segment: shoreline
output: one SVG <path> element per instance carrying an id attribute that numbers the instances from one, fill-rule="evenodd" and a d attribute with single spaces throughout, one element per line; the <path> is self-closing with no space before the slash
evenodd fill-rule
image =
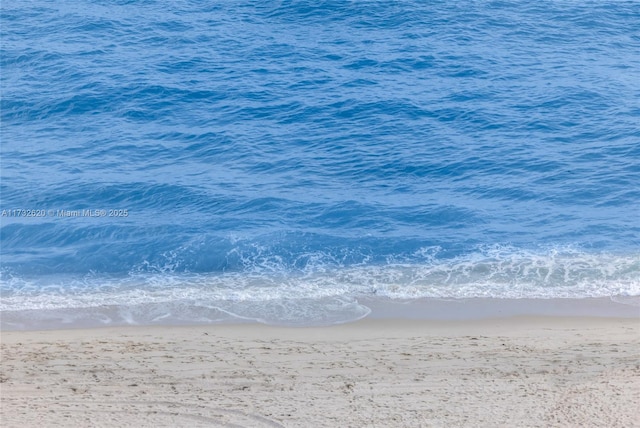
<path id="1" fill-rule="evenodd" d="M 496 318 L 527 316 L 552 317 L 591 317 L 614 318 L 640 318 L 640 295 L 631 297 L 573 298 L 536 299 L 529 298 L 513 299 L 479 298 L 457 299 L 418 299 L 406 301 L 363 299 L 359 302 L 371 309 L 370 318 L 378 319 L 403 318 L 421 320 L 478 320 Z"/>
<path id="2" fill-rule="evenodd" d="M 5 427 L 42 426 L 244 426 L 248 427 L 349 426 L 542 426 L 627 427 L 640 425 L 635 409 L 640 399 L 640 321 L 635 318 L 521 316 L 474 320 L 432 320 L 373 318 L 327 327 L 290 328 L 255 324 L 227 324 L 188 326 L 136 326 L 38 331 L 1 332 L 2 364 L 0 371 L 0 420 Z"/>
<path id="3" fill-rule="evenodd" d="M 640 296 L 598 298 L 512 299 L 484 298 L 448 299 L 425 298 L 409 300 L 396 300 L 387 298 L 363 297 L 354 302 L 358 314 L 344 313 L 345 319 L 335 322 L 320 322 L 312 320 L 294 323 L 278 322 L 266 322 L 248 317 L 239 317 L 228 313 L 218 312 L 219 319 L 190 318 L 167 316 L 151 317 L 136 319 L 133 313 L 137 311 L 142 314 L 169 312 L 165 307 L 166 303 L 151 303 L 142 308 L 138 306 L 128 307 L 106 306 L 71 309 L 8 311 L 0 311 L 0 331 L 27 331 L 122 327 L 129 326 L 189 326 L 245 324 L 268 325 L 291 327 L 316 327 L 347 324 L 364 319 L 396 319 L 448 321 L 463 320 L 481 320 L 485 319 L 525 316 L 627 318 L 640 318 Z M 194 307 L 194 313 L 202 313 L 202 307 Z M 182 305 L 180 310 L 188 309 L 189 305 Z"/>

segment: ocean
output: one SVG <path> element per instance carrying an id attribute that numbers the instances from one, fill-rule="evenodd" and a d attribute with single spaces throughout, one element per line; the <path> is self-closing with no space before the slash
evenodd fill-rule
<path id="1" fill-rule="evenodd" d="M 127 0 L 55 2 L 38 0 L 1 3 L 1 154 L 0 311 L 3 328 L 91 325 L 208 323 L 245 320 L 288 325 L 321 325 L 353 321 L 371 313 L 364 301 L 394 302 L 424 299 L 570 299 L 605 298 L 637 305 L 640 287 L 640 3 L 634 1 L 395 1 L 195 1 Z"/>

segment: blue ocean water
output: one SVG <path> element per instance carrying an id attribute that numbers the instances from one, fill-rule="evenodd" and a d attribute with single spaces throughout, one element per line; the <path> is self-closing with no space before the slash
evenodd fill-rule
<path id="1" fill-rule="evenodd" d="M 5 328 L 7 314 L 23 313 L 26 320 L 101 323 L 214 322 L 237 318 L 288 324 L 320 324 L 349 321 L 368 314 L 360 299 L 633 297 L 640 296 L 640 3 L 633 1 L 332 1 L 93 1 L 53 2 L 39 0 L 4 2 L 1 7 L 1 310 Z"/>

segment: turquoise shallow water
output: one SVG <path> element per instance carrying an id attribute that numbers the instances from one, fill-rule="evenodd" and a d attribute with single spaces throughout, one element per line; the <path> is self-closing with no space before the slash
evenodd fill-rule
<path id="1" fill-rule="evenodd" d="M 238 317 L 277 323 L 329 323 L 358 318 L 369 311 L 357 301 L 367 298 L 566 298 L 640 296 L 640 39 L 638 2 L 549 2 L 283 1 L 211 3 L 185 1 L 17 2 L 2 5 L 1 55 L 1 311 L 51 311 L 72 323 L 79 312 L 110 322 L 211 322 Z"/>

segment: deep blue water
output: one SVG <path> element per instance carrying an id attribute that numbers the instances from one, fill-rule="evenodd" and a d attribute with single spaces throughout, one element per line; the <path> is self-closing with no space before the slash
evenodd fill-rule
<path id="1" fill-rule="evenodd" d="M 640 3 L 633 1 L 258 1 L 78 1 L 70 2 L 27 1 L 3 2 L 1 9 L 1 310 L 5 313 L 20 310 L 44 311 L 73 320 L 72 309 L 105 322 L 209 322 L 234 317 L 289 323 L 326 323 L 358 318 L 368 312 L 357 299 L 375 296 L 392 299 L 490 297 L 504 298 L 607 297 L 640 296 Z"/>

